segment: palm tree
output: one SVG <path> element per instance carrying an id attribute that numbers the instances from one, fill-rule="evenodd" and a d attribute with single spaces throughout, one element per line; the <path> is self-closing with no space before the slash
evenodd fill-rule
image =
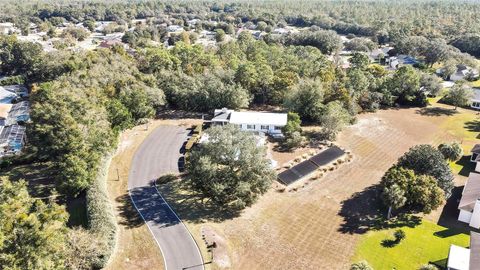
<path id="1" fill-rule="evenodd" d="M 391 215 L 392 209 L 398 209 L 404 206 L 406 202 L 405 192 L 396 184 L 391 185 L 393 186 L 387 187 L 385 188 L 382 195 L 384 201 L 389 207 L 387 216 L 387 220 L 391 218 Z"/>

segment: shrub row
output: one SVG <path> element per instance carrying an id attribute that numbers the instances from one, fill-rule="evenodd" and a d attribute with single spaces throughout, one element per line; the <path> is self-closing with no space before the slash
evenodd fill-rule
<path id="1" fill-rule="evenodd" d="M 96 236 L 101 243 L 102 248 L 96 250 L 96 255 L 91 257 L 93 267 L 97 269 L 105 268 L 115 248 L 117 236 L 117 228 L 115 216 L 113 208 L 108 197 L 106 183 L 106 179 L 108 174 L 108 170 L 111 160 L 111 156 L 109 155 L 102 160 L 99 172 L 91 187 L 87 190 L 87 212 L 88 224 L 90 232 Z"/>

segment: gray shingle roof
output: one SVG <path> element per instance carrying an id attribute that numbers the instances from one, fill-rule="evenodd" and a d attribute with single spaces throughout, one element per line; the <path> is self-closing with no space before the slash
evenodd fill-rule
<path id="1" fill-rule="evenodd" d="M 480 174 L 471 172 L 465 185 L 462 193 L 462 197 L 459 204 L 458 209 L 460 209 L 471 212 L 475 206 L 476 200 L 480 198 Z"/>
<path id="2" fill-rule="evenodd" d="M 470 264 L 469 269 L 472 270 L 476 270 L 480 269 L 480 233 L 477 233 L 472 231 L 471 233 L 470 231 Z"/>

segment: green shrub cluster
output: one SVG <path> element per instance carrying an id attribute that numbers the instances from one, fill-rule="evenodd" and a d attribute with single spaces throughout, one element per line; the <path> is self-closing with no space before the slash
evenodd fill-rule
<path id="1" fill-rule="evenodd" d="M 111 159 L 111 157 L 106 157 L 102 162 L 102 168 L 98 173 L 97 177 L 87 191 L 87 216 L 89 229 L 91 233 L 96 235 L 102 247 L 96 250 L 96 255 L 91 257 L 91 265 L 96 269 L 100 269 L 106 266 L 115 248 L 117 235 L 117 229 L 116 221 L 112 205 L 110 203 L 108 196 L 106 184 L 106 179 Z"/>

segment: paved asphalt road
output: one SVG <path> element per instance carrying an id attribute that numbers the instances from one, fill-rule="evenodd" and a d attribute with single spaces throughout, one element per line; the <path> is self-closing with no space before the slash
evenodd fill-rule
<path id="1" fill-rule="evenodd" d="M 128 186 L 131 198 L 135 206 L 145 221 L 151 232 L 161 249 L 165 262 L 166 270 L 172 270 L 189 269 L 200 270 L 204 269 L 203 264 L 203 260 L 196 244 L 188 230 L 165 201 L 160 195 L 152 184 L 153 180 L 166 173 L 174 173 L 178 172 L 178 161 L 181 156 L 180 150 L 187 137 L 188 131 L 184 128 L 176 126 L 160 126 L 149 135 L 136 152 L 133 159 L 128 182 Z"/>

